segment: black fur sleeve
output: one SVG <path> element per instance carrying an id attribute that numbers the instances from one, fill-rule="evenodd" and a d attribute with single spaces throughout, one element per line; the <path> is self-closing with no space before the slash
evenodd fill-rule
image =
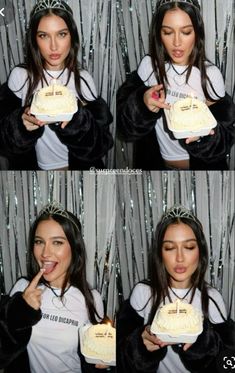
<path id="1" fill-rule="evenodd" d="M 146 106 L 143 100 L 143 95 L 150 87 L 145 86 L 143 82 L 136 71 L 131 73 L 129 77 L 123 85 L 119 89 L 117 95 L 117 128 L 120 136 L 123 140 L 128 141 L 133 141 L 138 140 L 147 135 L 152 131 L 156 124 L 157 119 L 161 116 L 163 111 L 161 110 L 157 113 L 151 112 Z"/>
<path id="2" fill-rule="evenodd" d="M 37 311 L 30 307 L 24 300 L 21 292 L 17 292 L 11 297 L 6 296 L 1 299 L 0 310 L 0 368 L 7 366 L 16 358 L 25 351 L 31 335 L 32 327 L 34 325 L 41 319 L 41 310 Z"/>
<path id="3" fill-rule="evenodd" d="M 173 346 L 173 348 L 179 355 L 183 363 L 188 370 L 193 373 L 208 373 L 206 372 L 220 373 L 217 364 L 217 357 L 221 355 L 219 354 L 227 348 L 232 349 L 234 352 L 235 347 L 234 322 L 233 323 L 233 330 L 226 321 L 220 324 L 211 324 L 207 319 L 204 320 L 203 331 L 189 349 L 185 351 L 177 345 Z"/>
<path id="4" fill-rule="evenodd" d="M 35 145 L 38 138 L 42 136 L 44 129 L 40 128 L 34 131 L 28 131 L 23 124 L 22 119 L 22 115 L 25 109 L 21 105 L 21 100 L 17 97 L 14 94 L 8 87 L 7 83 L 4 83 L 0 88 L 0 142 L 1 152 L 5 155 L 15 155 L 25 153 L 31 150 Z"/>
<path id="5" fill-rule="evenodd" d="M 78 112 L 74 115 L 72 119 L 64 129 L 54 124 L 49 125 L 51 129 L 55 132 L 62 143 L 66 145 L 75 158 L 82 161 L 93 161 L 102 158 L 113 145 L 113 141 L 112 136 L 109 130 L 109 126 L 113 118 L 106 103 L 101 97 L 95 100 L 90 102 L 85 106 L 79 108 Z"/>
<path id="6" fill-rule="evenodd" d="M 189 154 L 196 158 L 204 160 L 208 164 L 212 163 L 216 160 L 221 160 L 225 158 L 230 152 L 232 144 L 235 142 L 235 105 L 232 101 L 231 97 L 227 93 L 224 98 L 209 107 L 210 110 L 216 119 L 218 124 L 215 129 L 215 134 L 207 136 L 201 138 L 200 142 L 194 142 L 189 144 L 185 144 L 185 139 L 181 140 L 180 141 L 181 146 L 187 150 Z"/>
<path id="7" fill-rule="evenodd" d="M 117 373 L 156 373 L 159 362 L 166 356 L 167 349 L 165 348 L 152 352 L 148 351 L 143 343 L 141 335 L 144 329 L 144 321 L 131 306 L 129 300 L 124 302 L 123 306 L 122 306 L 117 319 Z"/>

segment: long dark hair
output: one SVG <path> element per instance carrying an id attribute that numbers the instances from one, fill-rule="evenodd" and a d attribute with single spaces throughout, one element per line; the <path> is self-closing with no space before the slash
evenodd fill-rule
<path id="1" fill-rule="evenodd" d="M 188 14 L 192 22 L 195 34 L 195 44 L 189 59 L 189 66 L 186 77 L 186 83 L 188 82 L 193 66 L 197 67 L 201 73 L 201 80 L 202 88 L 206 98 L 211 101 L 216 101 L 210 95 L 207 88 L 207 83 L 208 81 L 212 90 L 218 98 L 221 98 L 215 91 L 209 78 L 206 72 L 206 63 L 210 64 L 206 57 L 205 48 L 205 36 L 204 23 L 202 18 L 197 0 L 195 0 L 195 7 L 185 2 L 183 3 L 175 1 L 168 3 L 159 7 L 157 6 L 151 22 L 149 38 L 149 50 L 152 62 L 154 73 L 159 84 L 163 84 L 165 92 L 168 81 L 165 66 L 166 62 L 171 62 L 170 58 L 162 42 L 161 33 L 162 23 L 166 12 L 170 10 L 179 8 L 180 9 Z"/>
<path id="2" fill-rule="evenodd" d="M 68 55 L 65 61 L 65 68 L 68 68 L 68 78 L 66 84 L 67 85 L 71 76 L 72 72 L 74 73 L 75 85 L 77 91 L 80 97 L 84 100 L 84 98 L 81 93 L 80 86 L 80 76 L 77 58 L 80 44 L 77 27 L 72 15 L 73 13 L 70 7 L 64 2 L 62 2 L 67 10 L 59 9 L 44 9 L 39 11 L 34 14 L 34 8 L 31 13 L 29 24 L 26 37 L 26 64 L 21 65 L 26 68 L 28 73 L 28 88 L 25 105 L 29 106 L 31 102 L 34 91 L 40 82 L 46 81 L 43 70 L 44 68 L 44 62 L 37 44 L 36 37 L 39 23 L 42 17 L 46 16 L 55 15 L 63 19 L 69 30 L 71 38 L 71 47 Z"/>
<path id="3" fill-rule="evenodd" d="M 95 316 L 100 317 L 97 312 L 94 303 L 94 301 L 90 287 L 86 279 L 86 253 L 84 241 L 82 237 L 80 220 L 70 212 L 65 210 L 65 213 L 68 214 L 68 218 L 58 214 L 44 213 L 38 216 L 32 225 L 30 230 L 29 237 L 28 264 L 28 279 L 31 281 L 39 271 L 40 267 L 35 258 L 33 253 L 35 234 L 38 224 L 42 221 L 46 221 L 51 219 L 57 222 L 62 228 L 70 245 L 71 249 L 72 259 L 63 283 L 61 291 L 61 297 L 63 300 L 63 295 L 68 284 L 79 289 L 84 296 L 89 316 L 90 321 L 95 324 L 97 321 Z M 48 284 L 42 276 L 41 283 Z"/>
<path id="4" fill-rule="evenodd" d="M 197 268 L 191 278 L 192 293 L 190 302 L 191 303 L 197 288 L 201 291 L 202 309 L 204 315 L 208 318 L 208 308 L 209 300 L 207 291 L 208 285 L 205 280 L 205 275 L 208 264 L 208 250 L 206 241 L 201 224 L 197 218 L 193 219 L 182 217 L 171 217 L 160 221 L 156 228 L 154 240 L 150 257 L 150 269 L 149 284 L 151 285 L 152 299 L 152 307 L 149 318 L 151 323 L 161 302 L 167 297 L 170 299 L 169 291 L 170 281 L 170 277 L 164 265 L 162 257 L 162 248 L 164 236 L 167 229 L 170 225 L 175 224 L 183 223 L 189 226 L 192 230 L 194 232 L 199 250 L 199 263 Z"/>

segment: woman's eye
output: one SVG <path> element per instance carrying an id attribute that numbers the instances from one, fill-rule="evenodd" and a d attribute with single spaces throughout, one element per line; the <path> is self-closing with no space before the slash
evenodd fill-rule
<path id="1" fill-rule="evenodd" d="M 191 247 L 186 247 L 186 249 L 191 250 L 192 250 L 196 247 L 194 246 L 189 246 Z"/>
<path id="2" fill-rule="evenodd" d="M 43 241 L 38 239 L 37 239 L 35 240 L 34 241 L 34 245 L 38 245 L 43 244 Z"/>
<path id="3" fill-rule="evenodd" d="M 189 31 L 191 32 L 183 32 L 183 35 L 189 35 L 193 32 Z"/>
<path id="4" fill-rule="evenodd" d="M 171 35 L 173 33 L 171 32 L 163 32 L 163 35 Z"/>
<path id="5" fill-rule="evenodd" d="M 165 252 L 166 251 L 169 251 L 174 250 L 174 247 L 164 247 Z"/>
<path id="6" fill-rule="evenodd" d="M 45 34 L 38 34 L 38 37 L 42 39 L 44 39 L 48 36 Z"/>
<path id="7" fill-rule="evenodd" d="M 61 241 L 53 241 L 53 244 L 57 246 L 59 246 L 63 244 L 63 242 Z"/>
<path id="8" fill-rule="evenodd" d="M 60 35 L 59 36 L 62 38 L 63 38 L 68 34 L 66 32 L 62 32 L 58 34 Z"/>

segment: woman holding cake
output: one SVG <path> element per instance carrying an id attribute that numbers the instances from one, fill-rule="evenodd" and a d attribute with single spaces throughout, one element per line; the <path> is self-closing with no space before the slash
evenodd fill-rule
<path id="1" fill-rule="evenodd" d="M 203 20 L 200 14 L 200 7 L 197 0 L 158 0 L 150 29 L 149 40 L 150 55 L 145 56 L 139 66 L 137 72 L 133 72 L 124 84 L 119 88 L 117 100 L 118 125 L 121 137 L 127 141 L 134 141 L 134 168 L 148 169 L 228 169 L 226 160 L 234 140 L 235 106 L 229 96 L 225 94 L 225 88 L 222 75 L 218 68 L 207 60 L 205 54 L 205 40 Z M 186 98 L 197 99 L 206 103 L 218 123 L 217 127 L 207 136 L 200 138 L 192 138 L 176 140 L 167 126 L 164 110 L 168 111 L 175 102 Z M 190 113 L 193 118 L 193 110 L 188 110 L 190 123 Z"/>
<path id="2" fill-rule="evenodd" d="M 96 372 L 98 368 L 107 368 L 100 365 L 95 366 L 87 363 L 80 352 L 79 341 L 79 328 L 88 323 L 96 324 L 102 320 L 104 313 L 103 304 L 100 294 L 89 286 L 86 279 L 86 252 L 81 230 L 81 224 L 77 217 L 54 201 L 43 208 L 32 225 L 29 237 L 29 264 L 28 277 L 19 279 L 14 286 L 10 293 L 10 297 L 6 299 L 0 310 L 0 368 L 5 368 L 6 373 L 21 372 L 27 373 L 66 372 Z"/>
<path id="3" fill-rule="evenodd" d="M 135 286 L 128 301 L 124 302 L 118 317 L 117 339 L 118 365 L 120 372 L 137 373 L 149 373 L 184 372 L 205 373 L 211 371 L 217 373 L 216 358 L 224 347 L 235 348 L 235 336 L 229 332 L 226 322 L 226 310 L 222 297 L 218 291 L 205 282 L 205 275 L 208 264 L 208 250 L 202 226 L 198 219 L 188 210 L 181 206 L 174 206 L 165 213 L 157 226 L 150 264 L 150 271 L 149 280 L 141 282 Z M 150 331 L 156 329 L 156 320 L 167 329 L 165 335 L 177 335 L 178 340 L 177 344 L 164 341 Z M 190 324 L 193 330 L 194 342 L 190 343 L 184 343 L 185 335 L 190 333 Z M 188 313 L 188 320 L 181 323 L 180 310 L 183 314 Z M 157 312 L 165 307 L 169 309 L 167 316 L 162 312 Z M 172 333 L 176 323 L 181 326 L 181 330 L 176 330 Z M 181 305 L 178 314 L 178 304 Z M 201 326 L 203 316 L 203 330 Z"/>
<path id="4" fill-rule="evenodd" d="M 7 83 L 1 87 L 0 104 L 0 143 L 4 153 L 9 159 L 11 169 L 37 169 L 48 170 L 71 169 L 88 169 L 92 166 L 104 168 L 102 158 L 112 146 L 113 142 L 112 137 L 109 131 L 109 126 L 112 121 L 112 116 L 106 103 L 101 97 L 97 97 L 96 89 L 92 78 L 88 72 L 79 68 L 77 60 L 79 45 L 79 38 L 76 24 L 73 18 L 73 13 L 71 9 L 64 1 L 40 0 L 32 10 L 26 40 L 26 63 L 14 68 L 10 75 Z M 73 112 L 72 120 L 59 122 L 52 118 L 51 123 L 37 119 L 31 112 L 31 105 L 34 94 L 46 87 L 52 92 L 52 100 L 49 91 L 40 102 L 45 115 L 51 107 L 55 115 L 61 113 L 62 106 L 68 101 L 68 105 L 64 108 L 67 113 Z M 53 85 L 68 89 L 76 99 L 79 108 L 70 107 L 68 100 L 61 89 L 54 90 Z"/>

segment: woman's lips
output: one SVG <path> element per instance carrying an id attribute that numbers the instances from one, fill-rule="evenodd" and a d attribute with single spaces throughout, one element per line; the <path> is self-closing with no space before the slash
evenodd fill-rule
<path id="1" fill-rule="evenodd" d="M 175 267 L 174 270 L 176 273 L 185 273 L 187 269 L 186 267 Z"/>
<path id="2" fill-rule="evenodd" d="M 180 50 L 173 50 L 172 53 L 175 58 L 182 58 L 184 55 L 184 51 Z"/>
<path id="3" fill-rule="evenodd" d="M 51 54 L 49 57 L 51 58 L 49 59 L 56 60 L 60 59 L 61 55 L 59 54 Z"/>
<path id="4" fill-rule="evenodd" d="M 44 275 L 46 275 L 52 272 L 52 270 L 53 272 L 58 263 L 53 261 L 44 261 L 46 262 L 42 262 L 42 268 L 45 269 Z"/>

